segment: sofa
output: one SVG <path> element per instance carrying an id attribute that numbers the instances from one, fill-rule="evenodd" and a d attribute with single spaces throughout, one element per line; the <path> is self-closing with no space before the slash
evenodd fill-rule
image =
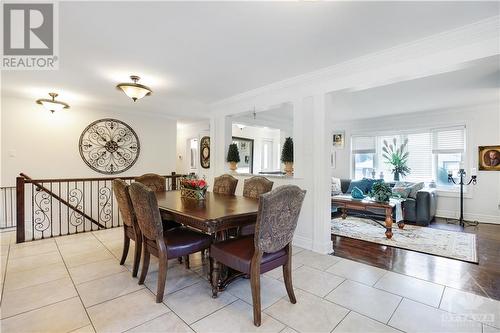
<path id="1" fill-rule="evenodd" d="M 404 213 L 404 219 L 405 221 L 414 223 L 421 226 L 426 226 L 434 219 L 436 212 L 437 197 L 435 189 L 425 188 L 416 192 L 415 198 L 408 197 L 402 204 L 402 206 Z M 342 194 L 347 194 L 352 180 L 348 179 L 340 179 L 341 187 Z M 382 218 L 385 217 L 385 211 L 374 209 L 369 212 L 373 213 L 373 217 L 378 217 Z M 392 188 L 396 183 L 390 182 L 388 183 Z M 350 213 L 360 213 L 362 212 L 350 211 Z"/>

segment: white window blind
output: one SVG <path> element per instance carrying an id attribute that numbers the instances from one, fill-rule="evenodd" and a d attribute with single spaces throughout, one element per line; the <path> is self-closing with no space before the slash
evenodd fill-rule
<path id="1" fill-rule="evenodd" d="M 411 170 L 408 178 L 414 181 L 422 181 L 427 182 L 432 179 L 433 169 L 432 140 L 432 136 L 430 132 L 426 132 L 422 133 L 407 134 L 408 143 L 407 150 L 409 152 L 408 165 Z"/>
<path id="2" fill-rule="evenodd" d="M 361 136 L 354 136 L 356 137 L 352 137 L 352 152 L 356 154 L 364 154 L 375 153 L 376 151 L 375 141 L 375 137 Z"/>
<path id="3" fill-rule="evenodd" d="M 438 129 L 433 130 L 433 146 L 432 153 L 439 154 L 464 153 L 465 149 L 465 126 L 460 126 L 462 127 L 457 127 Z"/>

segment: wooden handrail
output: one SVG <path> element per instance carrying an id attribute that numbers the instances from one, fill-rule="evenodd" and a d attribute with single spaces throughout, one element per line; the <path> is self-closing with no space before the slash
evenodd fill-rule
<path id="1" fill-rule="evenodd" d="M 80 178 L 68 178 L 46 179 L 33 179 L 25 174 L 20 172 L 20 175 L 26 179 L 26 183 L 43 182 L 64 182 L 87 181 L 111 181 L 115 179 L 130 180 L 134 180 L 137 176 L 117 177 L 102 177 Z M 170 175 L 164 175 L 162 176 L 168 179 L 174 179 L 179 178 L 186 177 L 186 175 L 173 173 Z"/>

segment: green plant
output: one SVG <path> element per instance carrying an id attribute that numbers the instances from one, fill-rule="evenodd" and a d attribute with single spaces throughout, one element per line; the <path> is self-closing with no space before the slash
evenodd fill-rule
<path id="1" fill-rule="evenodd" d="M 293 140 L 291 137 L 287 137 L 284 142 L 281 154 L 281 161 L 284 163 L 288 162 L 292 162 L 294 161 L 293 150 Z"/>
<path id="2" fill-rule="evenodd" d="M 233 162 L 237 163 L 240 162 L 240 157 L 238 148 L 236 143 L 233 143 L 229 145 L 229 147 L 227 155 L 227 162 Z"/>
<path id="3" fill-rule="evenodd" d="M 384 158 L 386 163 L 392 166 L 391 172 L 395 175 L 395 180 L 399 180 L 399 175 L 405 176 L 409 174 L 411 170 L 407 165 L 408 161 L 409 153 L 410 152 L 406 151 L 408 140 L 407 138 L 402 144 L 398 146 L 396 138 L 394 138 L 392 143 L 389 144 L 386 140 L 383 141 L 382 154 Z"/>
<path id="4" fill-rule="evenodd" d="M 369 194 L 369 196 L 378 202 L 388 202 L 392 195 L 392 190 L 390 186 L 386 183 L 382 181 L 378 181 L 373 184 L 372 189 Z"/>

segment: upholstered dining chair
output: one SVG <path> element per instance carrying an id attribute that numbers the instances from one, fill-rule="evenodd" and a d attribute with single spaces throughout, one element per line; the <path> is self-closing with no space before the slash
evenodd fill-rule
<path id="1" fill-rule="evenodd" d="M 218 177 L 215 177 L 213 187 L 213 193 L 223 194 L 230 195 L 234 195 L 238 183 L 238 179 L 228 174 L 224 174 Z"/>
<path id="2" fill-rule="evenodd" d="M 254 235 L 225 241 L 212 244 L 210 251 L 213 263 L 212 297 L 217 297 L 218 290 L 217 286 L 220 272 L 219 265 L 222 264 L 236 270 L 250 275 L 255 326 L 261 325 L 260 275 L 282 265 L 285 286 L 291 303 L 295 304 L 296 300 L 293 289 L 291 272 L 292 258 L 292 248 L 291 244 L 306 191 L 294 185 L 284 185 L 260 196 L 258 212 Z"/>
<path id="3" fill-rule="evenodd" d="M 118 208 L 122 217 L 123 222 L 124 242 L 122 256 L 119 264 L 123 266 L 127 257 L 131 240 L 135 241 L 135 247 L 133 265 L 132 276 L 136 278 L 138 271 L 142 247 L 142 237 L 140 229 L 137 223 L 130 197 L 128 190 L 129 185 L 124 181 L 120 179 L 115 179 L 112 184 L 114 193 L 118 204 Z"/>
<path id="4" fill-rule="evenodd" d="M 150 256 L 153 255 L 159 258 L 158 284 L 157 289 L 156 302 L 159 303 L 163 301 L 163 296 L 165 288 L 167 272 L 167 263 L 168 259 L 177 258 L 208 249 L 211 243 L 211 236 L 192 231 L 187 228 L 177 228 L 165 231 L 163 229 L 160 213 L 156 197 L 153 191 L 139 182 L 135 182 L 129 186 L 129 191 L 136 218 L 142 234 L 143 244 L 143 263 L 141 273 L 139 280 L 139 284 L 143 284 L 149 268 Z"/>
<path id="5" fill-rule="evenodd" d="M 163 192 L 167 190 L 166 185 L 166 177 L 164 177 L 160 175 L 152 173 L 147 173 L 145 174 L 135 178 L 135 181 L 142 183 L 155 192 Z"/>
<path id="6" fill-rule="evenodd" d="M 254 176 L 244 180 L 243 195 L 245 197 L 256 199 L 260 198 L 260 195 L 271 191 L 274 183 L 266 178 L 262 176 Z M 253 234 L 255 230 L 255 223 L 253 223 L 240 227 L 239 232 L 239 236 L 244 236 Z"/>
<path id="7" fill-rule="evenodd" d="M 156 174 L 152 173 L 148 173 L 141 176 L 135 178 L 135 181 L 143 184 L 153 191 L 156 192 L 163 192 L 167 190 L 166 183 L 166 177 Z M 177 222 L 173 221 L 173 217 L 169 214 L 165 213 L 161 213 L 163 224 L 164 229 L 171 229 L 176 228 L 182 225 Z"/>

